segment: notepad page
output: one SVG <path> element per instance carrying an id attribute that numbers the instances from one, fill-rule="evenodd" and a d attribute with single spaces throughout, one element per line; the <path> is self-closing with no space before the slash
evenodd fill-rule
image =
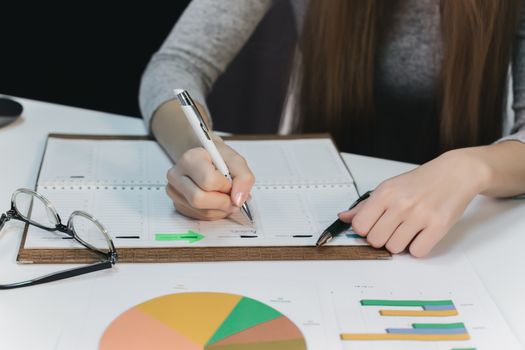
<path id="1" fill-rule="evenodd" d="M 255 219 L 253 227 L 240 212 L 227 219 L 215 221 L 200 221 L 187 218 L 176 211 L 164 188 L 159 186 L 140 190 L 128 188 L 90 190 L 84 189 L 59 189 L 43 188 L 38 191 L 51 201 L 65 221 L 74 210 L 82 210 L 92 214 L 105 226 L 117 247 L 236 246 L 306 246 L 315 244 L 320 232 L 333 221 L 337 213 L 347 208 L 349 202 L 353 201 L 357 196 L 353 187 L 346 185 L 336 185 L 325 188 L 311 188 L 307 191 L 302 191 L 289 187 L 267 189 L 255 187 L 252 192 L 253 199 L 249 204 Z M 31 226 L 25 244 L 25 248 L 70 248 L 79 247 L 74 241 L 67 239 L 61 233 L 51 233 Z M 364 244 L 364 240 L 356 239 L 349 230 L 329 243 L 333 245 L 349 245 Z M 175 238 L 168 240 L 162 238 L 171 235 L 180 235 L 198 233 L 204 237 L 192 243 L 187 240 Z M 97 237 L 96 233 L 79 230 L 79 234 L 90 237 Z M 105 243 L 101 238 L 99 247 L 104 247 Z"/>
<path id="2" fill-rule="evenodd" d="M 38 182 L 38 186 L 133 186 L 164 185 L 166 181 L 166 171 L 171 166 L 171 162 L 156 142 L 147 140 L 77 140 L 54 138 L 49 138 Z"/>
<path id="3" fill-rule="evenodd" d="M 50 138 L 47 145 L 45 157 L 39 178 L 39 185 L 116 185 L 139 185 L 143 186 L 165 184 L 167 170 L 171 166 L 171 162 L 156 142 L 147 140 L 78 140 Z M 289 185 L 353 183 L 352 179 L 344 163 L 330 139 L 322 138 L 318 139 L 242 141 L 225 141 L 233 148 L 247 159 L 250 167 L 256 176 L 256 184 L 261 185 Z"/>
<path id="4" fill-rule="evenodd" d="M 117 247 L 240 246 L 281 246 L 314 245 L 321 231 L 335 219 L 337 213 L 347 208 L 357 197 L 352 179 L 331 141 L 324 139 L 269 141 L 232 141 L 231 146 L 238 150 L 248 161 L 257 178 L 249 204 L 256 223 L 252 225 L 239 213 L 226 219 L 210 222 L 190 219 L 177 212 L 165 191 L 165 173 L 172 164 L 154 141 L 103 141 L 50 139 L 44 161 L 37 190 L 54 204 L 62 218 L 66 220 L 73 211 L 82 210 L 92 214 L 106 227 Z M 25 248 L 67 248 L 78 247 L 77 243 L 61 235 L 30 227 L 25 244 Z M 351 232 L 346 232 L 329 243 L 335 245 L 354 245 L 365 244 L 364 240 L 356 238 Z M 270 149 L 278 165 L 272 168 L 265 151 Z M 309 154 L 318 159 L 321 166 L 316 166 L 307 158 Z M 90 237 L 98 237 L 94 232 L 82 232 Z M 100 240 L 100 246 L 104 247 L 104 241 Z M 59 164 L 70 164 L 66 167 Z"/>
<path id="5" fill-rule="evenodd" d="M 352 183 L 353 181 L 346 167 L 332 141 L 326 138 L 318 139 L 280 140 L 248 141 L 227 141 L 228 144 L 247 159 L 250 167 L 256 176 L 256 184 L 261 185 L 272 185 L 329 184 Z"/>

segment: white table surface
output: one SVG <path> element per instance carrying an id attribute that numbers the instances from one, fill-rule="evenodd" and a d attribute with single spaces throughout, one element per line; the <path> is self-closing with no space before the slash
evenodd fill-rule
<path id="1" fill-rule="evenodd" d="M 525 200 L 497 200 L 479 197 L 474 200 L 461 220 L 427 259 L 413 259 L 415 264 L 438 264 L 442 261 L 453 258 L 458 252 L 466 255 L 521 345 L 525 345 Z M 0 166 L 0 210 L 5 211 L 9 208 L 9 200 L 12 192 L 19 187 L 33 188 L 48 132 L 88 134 L 113 134 L 144 135 L 145 131 L 142 120 L 111 114 L 18 98 L 24 106 L 23 117 L 11 125 L 0 129 L 0 149 L 2 162 Z M 0 291 L 0 349 L 53 349 L 75 306 L 88 300 L 91 291 L 85 287 L 85 283 L 94 277 L 85 274 L 73 280 L 10 291 Z M 15 282 L 72 266 L 45 265 L 23 266 L 15 262 L 20 241 L 22 225 L 10 221 L 0 234 L 0 283 Z M 383 180 L 413 168 L 413 165 L 344 153 L 344 159 L 348 164 L 361 191 L 373 188 Z M 352 261 L 315 263 L 309 262 L 252 262 L 253 268 L 260 273 L 269 273 L 285 276 L 293 274 L 294 278 L 309 280 L 313 273 L 328 273 L 352 268 Z M 205 274 L 235 273 L 240 263 L 199 263 L 195 264 L 172 264 L 174 273 L 191 266 L 196 273 Z M 118 269 L 131 269 L 137 278 L 155 273 L 157 264 L 119 264 Z"/>

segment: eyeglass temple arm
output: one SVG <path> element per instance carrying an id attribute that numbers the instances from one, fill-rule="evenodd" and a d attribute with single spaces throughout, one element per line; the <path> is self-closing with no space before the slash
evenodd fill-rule
<path id="1" fill-rule="evenodd" d="M 113 264 L 109 261 L 104 261 L 79 268 L 75 268 L 55 273 L 50 274 L 34 279 L 16 283 L 3 285 L 0 285 L 0 290 L 12 289 L 36 285 L 60 280 L 85 274 L 106 269 L 112 268 Z"/>
<path id="2" fill-rule="evenodd" d="M 6 222 L 9 221 L 9 217 L 5 214 L 2 214 L 0 217 L 0 230 L 1 230 Z"/>

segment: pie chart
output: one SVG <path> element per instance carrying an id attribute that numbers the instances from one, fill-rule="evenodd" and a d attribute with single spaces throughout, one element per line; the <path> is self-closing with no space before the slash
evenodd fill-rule
<path id="1" fill-rule="evenodd" d="M 99 350 L 128 350 L 151 349 L 162 350 L 166 349 L 189 350 L 307 350 L 306 342 L 300 330 L 290 319 L 270 306 L 249 297 L 225 293 L 207 292 L 190 292 L 165 295 L 135 306 L 118 316 L 106 329 L 100 341 Z"/>

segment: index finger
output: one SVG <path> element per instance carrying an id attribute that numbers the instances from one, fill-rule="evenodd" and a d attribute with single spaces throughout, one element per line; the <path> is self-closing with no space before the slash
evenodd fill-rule
<path id="1" fill-rule="evenodd" d="M 182 156 L 179 162 L 181 175 L 184 175 L 189 177 L 202 189 L 209 192 L 216 191 L 230 194 L 231 185 L 224 175 L 219 172 L 215 167 L 209 154 L 205 149 L 198 147 L 200 148 L 195 148 L 188 151 Z"/>
<path id="2" fill-rule="evenodd" d="M 362 236 L 366 236 L 381 217 L 384 213 L 386 209 L 385 203 L 381 200 L 379 196 L 372 193 L 368 199 L 362 202 L 356 207 L 352 210 L 356 211 L 352 219 L 352 228 L 354 232 Z"/>
<path id="3" fill-rule="evenodd" d="M 255 182 L 255 177 L 250 169 L 246 160 L 234 150 L 225 144 L 222 144 L 220 151 L 224 156 L 225 161 L 230 171 L 232 178 L 232 185 L 231 196 L 233 203 L 237 206 L 241 206 L 248 198 L 251 190 Z"/>

